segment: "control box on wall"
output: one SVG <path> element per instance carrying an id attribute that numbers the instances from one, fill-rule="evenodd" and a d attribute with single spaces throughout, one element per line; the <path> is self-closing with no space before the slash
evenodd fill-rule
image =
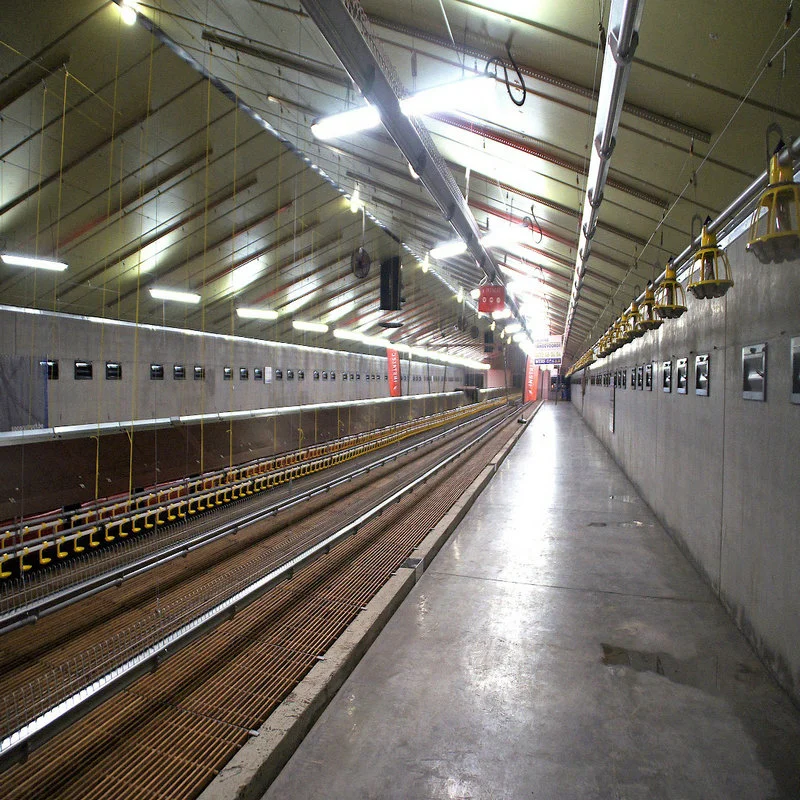
<path id="1" fill-rule="evenodd" d="M 766 359 L 767 351 L 766 343 L 759 344 L 742 347 L 742 397 L 747 400 L 766 401 L 767 374 L 767 363 Z"/>

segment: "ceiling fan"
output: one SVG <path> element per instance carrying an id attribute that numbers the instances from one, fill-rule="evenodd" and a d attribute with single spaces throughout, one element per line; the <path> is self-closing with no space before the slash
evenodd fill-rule
<path id="1" fill-rule="evenodd" d="M 369 274 L 371 263 L 371 258 L 363 246 L 352 252 L 352 271 L 355 276 L 360 279 L 366 278 Z"/>

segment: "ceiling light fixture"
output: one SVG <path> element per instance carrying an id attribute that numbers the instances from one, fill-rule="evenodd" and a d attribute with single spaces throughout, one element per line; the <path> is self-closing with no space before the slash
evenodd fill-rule
<path id="1" fill-rule="evenodd" d="M 241 318 L 251 318 L 269 320 L 273 320 L 277 319 L 279 315 L 277 311 L 269 309 L 264 309 L 249 307 L 241 307 L 236 309 L 237 315 Z"/>
<path id="2" fill-rule="evenodd" d="M 465 243 L 460 240 L 454 240 L 443 244 L 431 249 L 430 254 L 434 259 L 442 260 L 454 257 L 462 254 L 467 251 L 467 247 Z"/>
<path id="3" fill-rule="evenodd" d="M 118 6 L 121 20 L 127 25 L 132 25 L 136 22 L 138 11 L 138 4 L 132 0 L 123 0 Z"/>
<path id="4" fill-rule="evenodd" d="M 328 326 L 324 324 L 299 320 L 294 320 L 292 323 L 293 328 L 297 330 L 320 333 L 326 333 L 328 330 Z"/>
<path id="5" fill-rule="evenodd" d="M 4 254 L 0 257 L 4 263 L 9 265 L 35 268 L 53 271 L 64 271 L 69 267 L 66 263 L 50 260 L 14 255 Z"/>
<path id="6" fill-rule="evenodd" d="M 350 201 L 350 211 L 355 214 L 359 212 L 362 208 L 362 204 L 360 196 L 360 191 L 357 183 L 351 196 Z"/>
<path id="7" fill-rule="evenodd" d="M 526 229 L 522 226 L 508 227 L 489 232 L 480 238 L 480 243 L 486 248 L 507 248 L 520 243 L 525 234 Z M 452 240 L 441 244 L 431 250 L 430 255 L 436 259 L 443 260 L 463 254 L 468 250 L 467 246 L 462 240 Z"/>
<path id="8" fill-rule="evenodd" d="M 149 291 L 153 299 L 167 300 L 191 304 L 198 304 L 201 299 L 201 295 L 194 293 L 154 288 L 150 288 Z"/>
<path id="9" fill-rule="evenodd" d="M 338 328 L 333 330 L 333 336 L 336 338 L 349 341 L 355 341 L 359 342 L 363 340 L 363 334 L 358 333 L 358 332 L 345 329 L 340 329 Z"/>
<path id="10" fill-rule="evenodd" d="M 399 101 L 400 109 L 408 117 L 417 117 L 432 113 L 453 110 L 465 105 L 473 107 L 480 102 L 482 95 L 494 85 L 494 77 L 482 74 L 460 81 L 424 90 Z M 375 107 L 369 105 L 323 118 L 311 126 L 312 133 L 317 139 L 326 140 L 346 136 L 376 127 L 381 123 L 380 114 Z"/>

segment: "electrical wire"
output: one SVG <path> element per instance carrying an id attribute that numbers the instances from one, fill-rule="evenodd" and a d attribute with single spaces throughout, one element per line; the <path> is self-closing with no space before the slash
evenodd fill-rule
<path id="1" fill-rule="evenodd" d="M 522 96 L 519 100 L 514 97 L 511 90 L 511 84 L 508 73 L 508 69 L 504 61 L 498 57 L 493 57 L 486 62 L 485 73 L 489 74 L 490 67 L 494 65 L 502 67 L 504 74 L 504 81 L 510 100 L 518 107 L 522 107 L 526 101 L 527 93 L 527 89 L 524 78 L 511 52 L 510 44 L 506 43 L 506 49 L 507 55 L 510 62 L 516 73 L 522 92 Z M 497 71 L 495 70 L 494 77 L 497 78 Z"/>
<path id="2" fill-rule="evenodd" d="M 718 145 L 723 138 L 765 71 L 771 64 L 787 47 L 800 32 L 799 27 L 771 57 L 758 72 L 748 89 L 742 97 L 733 113 L 693 173 L 695 178 Z M 690 179 L 670 206 L 651 234 L 642 252 L 649 246 L 658 231 L 692 184 L 694 180 Z M 782 20 L 781 27 L 784 24 Z"/>
<path id="3" fill-rule="evenodd" d="M 770 67 L 774 60 L 784 52 L 788 46 L 800 32 L 800 28 L 793 33 L 771 57 L 767 58 L 767 54 L 787 22 L 791 20 L 791 2 L 786 16 L 772 40 L 757 63 L 762 66 L 756 69 L 756 74 L 746 92 L 742 95 L 736 108 L 719 134 L 681 191 L 662 216 L 642 249 L 642 256 L 669 216 L 683 197 L 688 189 L 696 180 L 697 175 L 731 126 L 735 118 L 747 100 L 765 71 Z M 598 323 L 611 306 L 625 280 L 635 267 L 636 262 L 627 273 L 599 316 Z M 579 348 L 593 336 L 598 324 L 597 322 L 580 343 Z M 692 148 L 691 157 L 694 153 Z"/>

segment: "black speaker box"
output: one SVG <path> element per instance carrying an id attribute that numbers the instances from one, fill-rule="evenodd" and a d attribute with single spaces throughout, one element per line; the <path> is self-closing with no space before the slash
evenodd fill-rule
<path id="1" fill-rule="evenodd" d="M 401 265 L 399 256 L 393 256 L 381 262 L 380 303 L 380 309 L 395 311 L 401 309 Z"/>

